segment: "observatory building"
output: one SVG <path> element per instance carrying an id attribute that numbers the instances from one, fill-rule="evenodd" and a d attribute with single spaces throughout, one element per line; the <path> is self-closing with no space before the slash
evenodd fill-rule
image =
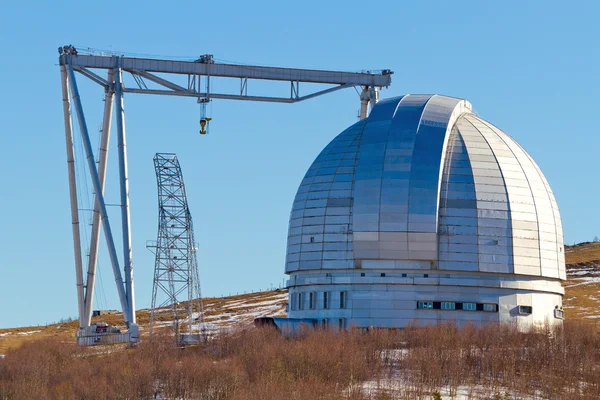
<path id="1" fill-rule="evenodd" d="M 327 145 L 312 164 L 301 183 L 294 201 L 290 218 L 285 272 L 289 275 L 289 318 L 306 319 L 336 327 L 401 327 L 451 321 L 459 323 L 517 322 L 520 326 L 531 326 L 563 320 L 561 280 L 566 279 L 561 221 L 555 198 L 544 176 L 534 161 L 510 136 L 473 113 L 470 103 L 465 100 L 438 95 L 407 95 L 382 101 L 374 106 L 369 116 L 346 129 Z"/>

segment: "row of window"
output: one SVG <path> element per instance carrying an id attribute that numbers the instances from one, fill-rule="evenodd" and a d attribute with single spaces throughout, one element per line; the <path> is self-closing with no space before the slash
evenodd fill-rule
<path id="1" fill-rule="evenodd" d="M 409 275 L 412 277 L 420 277 L 421 275 L 425 278 L 429 278 L 429 274 L 425 273 L 426 274 L 413 274 L 401 273 L 401 277 L 405 278 L 409 276 Z M 326 278 L 331 278 L 332 276 L 332 274 L 331 273 L 327 273 L 325 274 Z M 361 277 L 365 277 L 367 276 L 366 273 L 363 272 L 359 274 Z M 379 273 L 379 276 L 382 277 L 386 277 L 386 273 Z M 375 276 L 374 274 L 371 276 Z"/>
<path id="2" fill-rule="evenodd" d="M 417 309 L 429 309 L 452 310 L 474 311 L 493 312 L 498 312 L 498 305 L 491 303 L 458 302 L 439 301 L 417 301 Z M 523 315 L 531 315 L 533 311 L 532 306 L 519 305 L 517 308 L 518 314 Z M 564 310 L 556 308 L 554 311 L 555 318 L 564 319 Z"/>
<path id="3" fill-rule="evenodd" d="M 459 310 L 466 311 L 498 312 L 498 305 L 493 303 L 458 302 L 442 301 L 417 301 L 417 309 Z M 308 299 L 308 309 L 312 310 L 320 308 L 327 309 L 331 309 L 331 292 L 305 292 L 291 293 L 290 306 L 290 311 L 300 310 L 304 310 Z M 346 309 L 348 296 L 347 291 L 339 291 L 339 309 Z M 517 309 L 520 315 L 530 315 L 533 311 L 532 306 L 519 305 Z M 554 311 L 555 318 L 564 319 L 564 311 L 557 307 Z"/>
<path id="4" fill-rule="evenodd" d="M 491 303 L 458 302 L 438 301 L 417 301 L 417 309 L 431 309 L 452 310 L 475 311 L 494 312 L 498 312 L 498 305 Z"/>
<path id="5" fill-rule="evenodd" d="M 331 309 L 331 292 L 299 292 L 299 293 L 290 293 L 290 310 L 292 311 L 305 309 L 307 301 L 308 299 L 308 309 L 314 310 L 319 308 L 326 309 Z M 343 309 L 347 308 L 347 291 L 339 291 L 339 309 Z"/>
<path id="6" fill-rule="evenodd" d="M 402 277 L 404 278 L 408 276 L 408 274 L 406 273 L 402 273 L 401 276 Z M 380 273 L 379 276 L 382 277 L 386 277 L 386 273 Z M 424 278 L 428 278 L 429 276 L 429 274 L 422 274 L 423 276 Z M 361 277 L 365 277 L 366 275 L 366 273 L 361 273 L 360 275 Z M 417 274 L 420 276 L 421 274 Z M 417 277 L 417 275 L 414 276 Z"/>

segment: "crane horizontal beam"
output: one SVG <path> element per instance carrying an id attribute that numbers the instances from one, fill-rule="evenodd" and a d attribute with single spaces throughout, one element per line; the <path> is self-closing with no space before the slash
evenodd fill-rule
<path id="1" fill-rule="evenodd" d="M 116 62 L 119 58 L 120 68 L 125 70 L 172 74 L 235 78 L 316 83 L 325 84 L 383 87 L 388 87 L 391 83 L 391 77 L 392 71 L 387 70 L 377 73 L 359 72 L 361 73 L 319 70 L 273 67 L 212 63 L 193 61 L 178 61 L 142 58 L 93 55 L 82 55 L 62 54 L 59 60 L 60 65 L 70 64 L 74 69 L 83 68 L 111 69 L 116 67 Z"/>
<path id="2" fill-rule="evenodd" d="M 124 88 L 123 92 L 128 93 L 161 95 L 180 96 L 188 97 L 205 98 L 209 97 L 215 99 L 240 100 L 266 102 L 291 103 L 299 102 L 305 100 L 321 95 L 329 93 L 352 86 L 352 85 L 347 84 L 345 85 L 340 85 L 307 95 L 306 96 L 291 98 L 293 97 L 281 97 L 259 96 L 240 95 L 220 93 L 205 93 L 186 90 L 172 90 L 150 89 L 128 88 Z"/>

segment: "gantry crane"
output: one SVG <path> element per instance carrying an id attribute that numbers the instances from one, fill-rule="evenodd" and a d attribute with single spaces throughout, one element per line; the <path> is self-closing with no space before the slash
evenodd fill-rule
<path id="1" fill-rule="evenodd" d="M 191 97 L 197 100 L 204 110 L 211 99 L 223 99 L 270 102 L 295 103 L 346 88 L 360 87 L 360 119 L 367 118 L 369 106 L 378 101 L 378 90 L 390 86 L 392 71 L 387 69 L 376 72 L 345 72 L 216 63 L 212 55 L 204 55 L 195 60 L 185 61 L 151 58 L 137 58 L 88 50 L 83 51 L 70 45 L 59 48 L 59 62 L 61 74 L 64 117 L 75 264 L 81 344 L 97 340 L 94 328 L 90 329 L 100 230 L 103 228 L 119 298 L 129 332 L 126 340 L 120 335 L 115 341 L 136 341 L 140 338 L 136 321 L 130 223 L 129 184 L 124 106 L 124 94 L 128 93 Z M 80 228 L 79 224 L 75 167 L 74 139 L 72 130 L 71 107 L 75 110 L 94 194 L 94 204 L 87 270 L 87 276 L 84 284 Z M 104 196 L 104 191 L 113 102 L 116 116 L 120 191 L 123 280 L 120 263 Z M 104 112 L 98 159 L 97 164 L 92 147 L 76 79 L 76 72 L 102 86 L 105 92 Z M 289 96 L 254 96 L 248 94 L 248 80 L 262 80 L 286 82 L 290 84 Z M 240 80 L 240 92 L 233 94 L 211 92 L 210 87 L 211 79 L 232 78 Z M 300 96 L 300 83 L 331 85 L 325 89 Z M 200 133 L 205 135 L 211 118 L 202 111 L 200 121 Z M 123 80 L 126 72 L 133 77 L 137 87 L 125 86 Z M 99 75 L 102 70 L 106 71 L 106 77 Z M 176 83 L 177 79 L 184 81 Z"/>

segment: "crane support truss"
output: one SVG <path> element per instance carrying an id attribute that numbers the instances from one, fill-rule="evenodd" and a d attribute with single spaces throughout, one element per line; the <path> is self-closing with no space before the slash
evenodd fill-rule
<path id="1" fill-rule="evenodd" d="M 155 252 L 155 265 L 150 326 L 150 333 L 152 333 L 158 312 L 165 307 L 169 307 L 172 315 L 174 329 L 178 339 L 183 335 L 190 335 L 199 334 L 203 317 L 198 269 L 192 219 L 188 205 L 183 177 L 179 162 L 175 154 L 167 153 L 157 153 L 154 158 L 154 165 L 157 178 L 159 218 L 157 242 L 147 246 Z M 157 300 L 161 293 L 164 297 L 163 301 Z"/>
<path id="2" fill-rule="evenodd" d="M 129 72 L 134 78 L 138 87 L 123 87 L 123 93 L 132 93 L 194 97 L 200 99 L 206 98 L 240 100 L 272 102 L 295 103 L 346 88 L 360 86 L 362 90 L 360 103 L 372 105 L 378 101 L 377 90 L 390 85 L 393 72 L 389 70 L 383 70 L 379 73 L 359 72 L 361 73 L 302 69 L 213 63 L 212 58 L 202 57 L 195 61 L 179 61 L 99 55 L 80 55 L 64 54 L 60 56 L 60 65 L 69 64 L 78 72 L 106 88 L 110 87 L 111 83 L 89 69 L 114 69 L 118 64 L 121 71 Z M 248 95 L 248 79 L 290 82 L 290 96 L 256 96 Z M 213 78 L 240 78 L 240 94 L 203 92 L 200 86 L 200 77 Z M 299 83 L 311 83 L 333 85 L 335 86 L 301 96 Z M 176 83 L 171 79 L 177 75 L 187 76 L 187 84 Z M 158 88 L 148 88 L 145 81 L 152 81 Z M 361 118 L 365 118 L 367 113 L 361 109 Z M 166 76 L 157 76 L 158 73 Z"/>
<path id="3" fill-rule="evenodd" d="M 133 270 L 130 224 L 129 186 L 124 106 L 124 93 L 132 93 L 192 97 L 204 104 L 212 99 L 222 99 L 292 103 L 298 102 L 346 88 L 360 86 L 360 119 L 366 118 L 370 107 L 378 101 L 378 90 L 391 84 L 392 70 L 383 70 L 377 73 L 365 72 L 360 73 L 215 63 L 211 55 L 205 55 L 194 61 L 178 61 L 110 55 L 81 54 L 72 46 L 59 47 L 59 61 L 61 77 L 71 212 L 80 331 L 90 330 L 91 322 L 100 230 L 104 231 L 108 252 L 125 321 L 136 341 L 138 333 L 135 311 Z M 76 182 L 73 125 L 71 111 L 75 110 L 94 194 L 94 205 L 86 275 L 84 269 L 77 199 L 78 188 Z M 111 115 L 114 111 L 116 119 L 119 167 L 123 277 L 104 197 L 105 177 L 108 164 L 108 153 L 111 125 Z M 75 72 L 102 86 L 105 92 L 105 103 L 98 161 L 94 155 L 76 80 Z M 260 80 L 286 82 L 290 85 L 289 96 L 264 96 L 248 94 L 248 80 Z M 210 92 L 211 78 L 232 78 L 240 80 L 239 94 Z M 300 83 L 323 84 L 331 87 L 303 95 L 300 94 Z M 124 84 L 124 72 L 131 74 L 137 87 L 129 87 Z M 106 70 L 106 77 L 100 76 L 98 70 Z M 174 79 L 182 80 L 178 84 Z"/>
<path id="4" fill-rule="evenodd" d="M 127 163 L 124 114 L 123 109 L 123 96 L 121 80 L 121 72 L 117 67 L 108 71 L 108 81 L 112 83 L 105 88 L 105 103 L 98 166 L 95 158 L 73 67 L 68 63 L 60 66 L 63 98 L 63 108 L 69 177 L 70 198 L 76 273 L 76 278 L 80 334 L 85 335 L 91 323 L 93 297 L 100 230 L 103 228 L 118 293 L 126 324 L 129 328 L 136 323 L 132 267 Z M 88 169 L 94 192 L 94 205 L 86 280 L 84 285 L 81 235 L 78 216 L 77 189 L 75 174 L 74 139 L 72 125 L 71 107 L 75 109 Z M 115 243 L 104 197 L 104 191 L 113 104 L 114 96 L 117 104 L 116 110 L 119 161 L 119 176 L 121 183 L 121 201 L 124 262 L 123 262 L 125 281 L 123 281 Z"/>

